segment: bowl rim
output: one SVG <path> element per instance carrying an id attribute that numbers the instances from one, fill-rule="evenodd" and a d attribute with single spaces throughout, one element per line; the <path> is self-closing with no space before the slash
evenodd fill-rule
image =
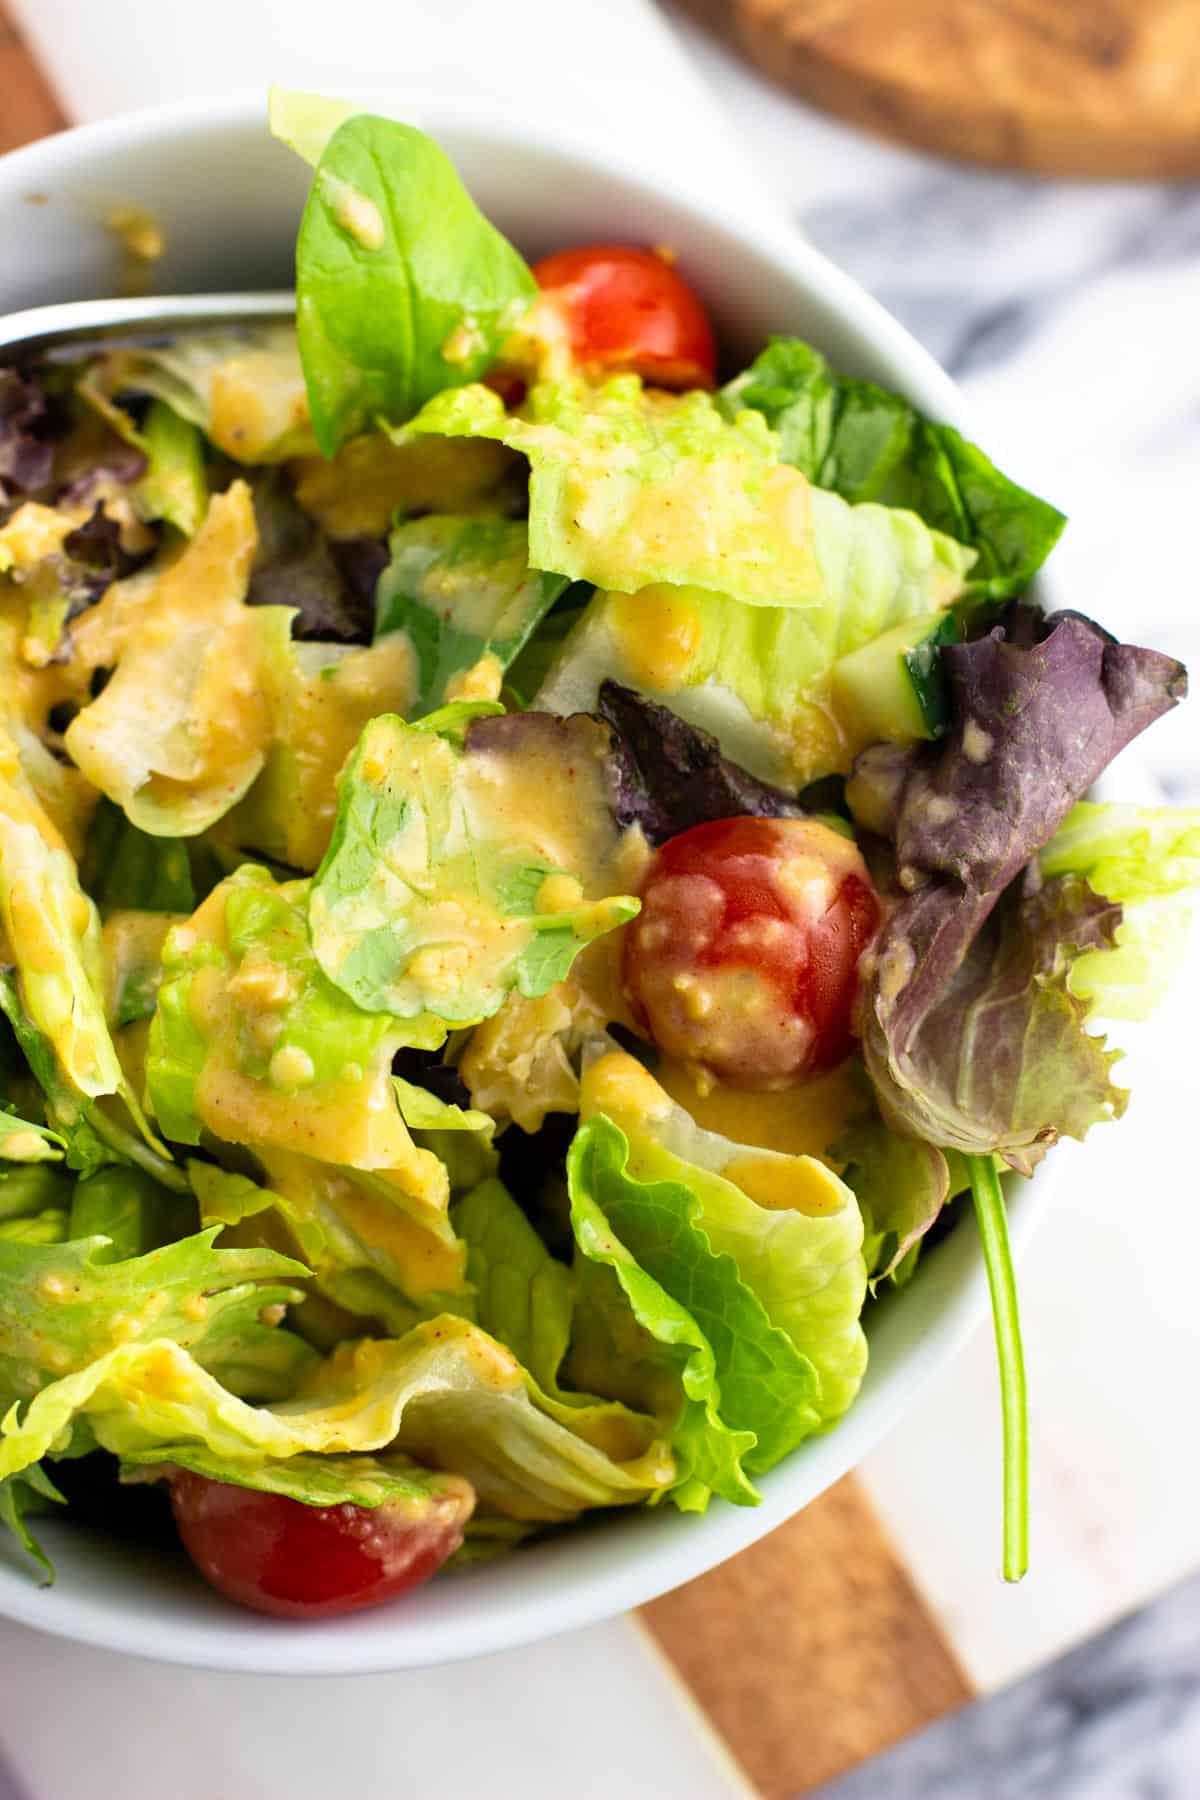
<path id="1" fill-rule="evenodd" d="M 898 1366 L 868 1379 L 856 1403 L 830 1436 L 810 1440 L 760 1481 L 762 1504 L 754 1509 L 715 1505 L 703 1517 L 674 1515 L 670 1531 L 643 1531 L 636 1547 L 629 1522 L 615 1521 L 628 1552 L 614 1561 L 598 1531 L 575 1536 L 454 1577 L 455 1591 L 496 1579 L 491 1572 L 542 1558 L 550 1579 L 521 1581 L 504 1604 L 457 1620 L 453 1605 L 433 1620 L 412 1602 L 331 1621 L 297 1626 L 234 1610 L 204 1589 L 196 1607 L 181 1617 L 151 1617 L 135 1598 L 119 1605 L 104 1595 L 38 1587 L 16 1563 L 0 1562 L 0 1616 L 68 1640 L 158 1661 L 231 1672 L 322 1675 L 379 1672 L 436 1665 L 517 1647 L 611 1618 L 715 1567 L 795 1515 L 852 1467 L 900 1421 L 926 1383 L 950 1360 L 987 1313 L 987 1286 L 972 1227 L 965 1222 L 925 1260 L 918 1285 L 938 1314 L 927 1332 L 913 1313 Z M 392 86 L 361 86 L 352 95 L 366 106 L 392 110 L 454 140 L 534 152 L 556 161 L 559 180 L 595 175 L 632 187 L 649 202 L 668 205 L 703 233 L 723 232 L 765 260 L 815 306 L 837 316 L 891 372 L 887 378 L 930 413 L 964 428 L 968 411 L 958 388 L 932 357 L 886 309 L 782 218 L 756 203 L 737 208 L 730 196 L 705 194 L 673 168 L 649 176 L 636 158 L 561 120 L 534 121 L 507 105 L 484 106 L 427 90 L 418 96 Z M 95 159 L 223 130 L 232 132 L 265 120 L 262 94 L 256 91 L 149 107 L 69 130 L 0 157 L 0 186 L 36 185 L 84 174 Z M 1049 1194 L 1046 1165 L 1012 1197 L 1011 1224 L 1014 1250 L 1020 1252 Z M 877 1320 L 895 1318 L 907 1295 L 902 1292 L 881 1303 Z M 62 1529 L 50 1522 L 46 1537 L 51 1546 Z"/>

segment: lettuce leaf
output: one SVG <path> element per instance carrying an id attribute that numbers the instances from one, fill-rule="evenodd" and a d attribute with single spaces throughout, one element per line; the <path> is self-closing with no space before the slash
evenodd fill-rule
<path id="1" fill-rule="evenodd" d="M 704 1240 L 688 1227 L 688 1191 L 670 1183 L 647 1187 L 632 1182 L 626 1171 L 628 1147 L 622 1133 L 607 1120 L 599 1117 L 579 1130 L 568 1157 L 572 1227 L 581 1257 L 612 1274 L 612 1282 L 585 1281 L 584 1302 L 609 1328 L 612 1356 L 652 1366 L 650 1378 L 665 1372 L 676 1394 L 658 1406 L 669 1416 L 670 1440 L 681 1461 L 679 1481 L 671 1496 L 683 1511 L 703 1511 L 712 1492 L 738 1504 L 755 1504 L 759 1498 L 744 1467 L 759 1440 L 755 1427 L 788 1400 L 787 1348 L 774 1341 L 752 1298 L 708 1252 Z M 677 1285 L 685 1285 L 691 1304 L 685 1307 L 619 1239 L 611 1215 L 627 1217 L 637 1213 L 665 1254 L 650 1259 L 667 1262 Z M 617 1366 L 606 1371 L 610 1383 L 628 1384 L 631 1371 Z M 614 1318 L 624 1301 L 636 1330 Z M 721 1374 L 729 1376 L 730 1395 L 723 1396 Z M 635 1379 L 647 1384 L 647 1372 L 638 1368 Z M 786 1367 L 780 1371 L 771 1352 L 776 1351 Z M 599 1362 L 593 1343 L 590 1366 Z M 715 1347 L 707 1326 L 716 1331 Z"/>
<path id="2" fill-rule="evenodd" d="M 1059 1134 L 1082 1136 L 1095 1121 L 1119 1114 L 1125 1099 L 1108 1078 L 1112 1057 L 1084 1029 L 1087 1007 L 1069 991 L 1069 965 L 1075 953 L 1111 943 L 1120 912 L 1077 879 L 1056 879 L 1041 894 L 1014 891 L 990 927 L 991 916 L 1022 867 L 1050 840 L 1076 802 L 1122 747 L 1181 698 L 1186 686 L 1182 667 L 1159 653 L 1118 644 L 1079 614 L 1041 616 L 1018 608 L 1008 628 L 942 651 L 954 707 L 954 729 L 942 746 L 891 759 L 891 821 L 877 813 L 864 823 L 893 832 L 902 897 L 883 929 L 858 1006 L 863 1055 L 886 1121 L 894 1128 L 967 1154 L 996 1152 L 1026 1173 Z M 846 792 L 855 807 L 857 776 Z"/>
<path id="3" fill-rule="evenodd" d="M 1113 946 L 1074 958 L 1068 976 L 1071 992 L 1107 1019 L 1145 1020 L 1167 994 L 1173 975 L 1185 956 L 1192 916 L 1200 893 L 1200 809 L 1080 802 L 1041 853 L 1040 867 L 1047 878 L 1072 873 L 1084 877 L 1093 891 L 1122 906 Z"/>
<path id="4" fill-rule="evenodd" d="M 189 914 L 197 903 L 208 872 L 203 848 L 188 840 L 149 835 L 134 826 L 114 803 L 102 797 L 92 818 L 79 869 L 79 880 L 104 915 L 123 910 L 169 914 Z M 193 871 L 193 856 L 199 866 Z"/>
<path id="5" fill-rule="evenodd" d="M 66 1147 L 66 1139 L 43 1124 L 27 1122 L 8 1109 L 0 1109 L 0 1160 L 22 1164 L 61 1161 Z"/>
<path id="6" fill-rule="evenodd" d="M 261 1319 L 264 1308 L 278 1311 L 300 1296 L 285 1278 L 305 1273 L 302 1265 L 271 1250 L 216 1249 L 216 1227 L 139 1256 L 114 1260 L 106 1256 L 107 1239 L 96 1237 L 41 1245 L 0 1239 L 0 1399 L 5 1404 L 30 1397 L 68 1373 L 83 1370 L 119 1345 L 168 1339 L 193 1351 L 199 1363 L 242 1390 L 272 1398 L 290 1391 L 310 1356 L 306 1346 Z"/>
<path id="7" fill-rule="evenodd" d="M 293 869 L 314 871 L 328 847 L 335 818 L 337 776 L 367 723 L 380 712 L 407 710 L 415 687 L 413 652 L 398 636 L 371 647 L 293 641 L 276 634 L 260 671 L 271 722 L 264 765 L 252 788 L 230 817 L 230 830 L 237 842 Z"/>
<path id="8" fill-rule="evenodd" d="M 0 372 L 0 493 L 6 502 L 21 494 L 37 491 L 50 483 L 53 465 L 53 444 L 38 434 L 46 416 L 46 398 L 40 383 L 25 371 L 4 367 Z"/>
<path id="9" fill-rule="evenodd" d="M 197 426 L 181 416 L 162 400 L 153 400 L 147 412 L 144 424 L 136 440 L 146 457 L 146 468 L 135 490 L 135 504 L 140 517 L 165 520 L 189 538 L 197 531 L 207 511 L 209 496 L 202 435 Z"/>
<path id="10" fill-rule="evenodd" d="M 376 577 L 386 560 L 384 547 L 372 539 L 352 539 L 348 545 L 333 545 L 296 498 L 289 471 L 273 467 L 256 473 L 252 486 L 258 541 L 247 594 L 249 604 L 295 608 L 294 635 L 297 639 L 369 644 L 374 617 L 373 580 L 363 578 L 356 558 L 365 554 L 373 563 Z"/>
<path id="11" fill-rule="evenodd" d="M 909 588 L 920 588 L 920 611 L 956 596 L 974 553 L 927 529 L 916 516 L 872 505 L 853 509 L 779 461 L 778 439 L 752 411 L 727 422 L 710 396 L 698 391 L 679 396 L 644 389 L 638 377 L 621 374 L 594 388 L 580 381 L 540 384 L 530 392 L 523 417 L 506 416 L 500 398 L 484 387 L 466 388 L 431 401 L 406 432 L 495 438 L 530 458 L 529 549 L 532 565 L 627 595 L 657 584 L 693 587 L 760 607 L 812 610 L 818 637 L 832 637 L 830 622 L 866 587 L 877 614 Z M 868 636 L 892 620 L 881 617 Z"/>
<path id="12" fill-rule="evenodd" d="M 889 1131 L 878 1118 L 859 1119 L 830 1147 L 831 1158 L 843 1164 L 842 1179 L 854 1193 L 864 1220 L 863 1254 L 872 1284 L 895 1275 L 906 1258 L 935 1221 L 950 1195 L 950 1168 L 944 1153 L 925 1141 Z"/>
<path id="13" fill-rule="evenodd" d="M 515 779 L 505 760 L 538 751 L 523 718 L 516 734 L 460 748 L 451 740 L 472 714 L 449 707 L 412 726 L 384 715 L 370 722 L 339 781 L 337 820 L 330 848 L 313 881 L 308 924 L 316 959 L 328 980 L 367 1013 L 385 1011 L 402 1019 L 430 1015 L 450 1025 L 472 1024 L 496 1011 L 510 988 L 531 996 L 543 993 L 566 975 L 579 949 L 634 915 L 638 902 L 627 895 L 584 900 L 583 871 L 555 864 L 540 847 L 545 817 L 525 817 L 509 792 Z M 571 765 L 535 759 L 529 774 L 564 787 L 556 804 L 564 804 Z M 557 801 L 545 791 L 536 802 L 543 816 Z"/>
<path id="14" fill-rule="evenodd" d="M 214 496 L 203 524 L 181 555 L 160 574 L 152 597 L 138 614 L 116 669 L 101 694 L 74 717 L 64 737 L 68 751 L 85 776 L 121 807 L 134 825 L 157 836 L 186 837 L 201 833 L 243 796 L 263 765 L 270 734 L 270 714 L 262 690 L 262 667 L 273 637 L 287 636 L 290 615 L 282 609 L 250 609 L 243 604 L 257 537 L 250 489 L 239 480 L 225 494 Z"/>
<path id="15" fill-rule="evenodd" d="M 787 1448 L 839 1418 L 856 1396 L 867 1361 L 866 1341 L 859 1321 L 866 1289 L 862 1218 L 853 1193 L 826 1164 L 809 1155 L 792 1155 L 742 1144 L 702 1129 L 632 1057 L 610 1049 L 585 1069 L 580 1110 L 585 1120 L 599 1112 L 618 1125 L 628 1140 L 630 1172 L 637 1181 L 664 1181 L 687 1193 L 692 1225 L 705 1238 L 714 1257 L 727 1257 L 773 1328 L 786 1336 L 808 1373 L 809 1391 L 796 1397 L 773 1427 L 777 1436 L 761 1439 L 748 1467 L 766 1468 L 787 1452 L 775 1446 L 788 1437 Z M 642 1262 L 640 1227 L 636 1220 L 628 1244 Z"/>
<path id="16" fill-rule="evenodd" d="M 542 1411 L 521 1367 L 506 1349 L 467 1321 L 448 1316 L 418 1325 L 401 1339 L 345 1343 L 306 1377 L 301 1394 L 275 1406 L 251 1407 L 232 1395 L 181 1346 L 167 1340 L 122 1346 L 37 1393 L 22 1412 L 11 1408 L 0 1435 L 0 1479 L 23 1472 L 63 1439 L 76 1419 L 84 1416 L 98 1444 L 129 1462 L 166 1447 L 176 1461 L 186 1446 L 199 1445 L 229 1470 L 240 1467 L 250 1479 L 269 1462 L 302 1454 L 367 1454 L 389 1446 L 466 1478 L 489 1508 L 517 1520 L 570 1519 L 587 1507 L 637 1503 L 664 1489 L 675 1475 L 672 1460 L 645 1422 L 626 1414 L 622 1441 L 600 1448 Z"/>
<path id="17" fill-rule="evenodd" d="M 678 718 L 718 739 L 722 753 L 762 782 L 794 789 L 824 774 L 846 771 L 863 742 L 858 726 L 842 721 L 832 703 L 829 674 L 835 662 L 894 624 L 949 604 L 959 592 L 966 554 L 948 540 L 936 540 L 913 514 L 873 507 L 853 509 L 813 489 L 814 525 L 820 525 L 828 502 L 830 529 L 815 540 L 828 580 L 821 602 L 802 607 L 751 605 L 697 588 L 652 587 L 634 594 L 598 593 L 550 667 L 535 704 L 561 712 L 595 709 L 601 687 L 607 678 L 668 707 Z"/>
<path id="18" fill-rule="evenodd" d="M 868 382 L 834 372 L 817 350 L 797 339 L 775 337 L 749 368 L 723 388 L 717 402 L 725 416 L 733 420 L 747 407 L 762 415 L 779 435 L 783 458 L 821 486 L 856 504 L 871 501 L 916 512 L 927 524 L 977 551 L 969 582 L 969 590 L 993 601 L 1016 595 L 1026 587 L 1059 538 L 1066 520 L 1055 508 L 1013 483 L 952 427 L 925 419 L 902 398 Z"/>
<path id="19" fill-rule="evenodd" d="M 31 1465 L 19 1475 L 0 1481 L 0 1525 L 6 1528 L 25 1552 L 39 1567 L 45 1585 L 51 1584 L 55 1578 L 53 1564 L 27 1523 L 27 1515 L 40 1513 L 53 1503 L 63 1503 L 64 1498 L 39 1462 Z"/>
<path id="20" fill-rule="evenodd" d="M 202 1444 L 162 1445 L 122 1464 L 122 1480 L 147 1480 L 148 1471 L 169 1467 L 186 1469 L 219 1481 L 279 1495 L 310 1506 L 327 1507 L 345 1504 L 372 1509 L 385 1504 L 394 1512 L 404 1508 L 414 1526 L 427 1519 L 451 1512 L 465 1524 L 474 1500 L 469 1486 L 459 1477 L 419 1468 L 411 1459 L 399 1454 L 349 1456 L 302 1454 L 263 1462 L 252 1467 L 218 1458 Z"/>
<path id="21" fill-rule="evenodd" d="M 535 297 L 536 285 L 521 257 L 477 209 L 444 152 L 418 129 L 385 118 L 359 113 L 340 122 L 322 149 L 296 243 L 297 330 L 313 425 L 321 452 L 328 456 L 379 417 L 403 422 L 441 390 L 477 379 L 493 359 L 502 338 Z M 309 155 L 321 135 L 306 127 L 301 135 L 285 128 Z"/>
<path id="22" fill-rule="evenodd" d="M 537 626 L 570 585 L 568 578 L 529 567 L 528 529 L 524 521 L 466 515 L 433 515 L 399 525 L 389 537 L 389 561 L 378 584 L 376 637 L 403 631 L 414 649 L 419 671 L 417 693 L 411 711 L 417 717 L 466 694 L 463 690 L 468 675 L 494 690 L 483 697 L 496 698 L 501 676 L 527 643 Z"/>
<path id="23" fill-rule="evenodd" d="M 437 1047 L 445 1029 L 420 1018 L 408 1021 L 360 1010 L 326 979 L 315 961 L 305 922 L 309 883 L 276 884 L 265 871 L 248 865 L 216 889 L 193 918 L 169 933 L 164 952 L 164 976 L 150 1033 L 147 1068 L 148 1097 L 166 1133 L 179 1143 L 199 1144 L 205 1132 L 255 1151 L 273 1188 L 329 1231 L 338 1217 L 349 1221 L 356 1246 L 395 1269 L 404 1292 L 451 1292 L 461 1287 L 462 1252 L 448 1221 L 449 1183 L 439 1157 L 416 1144 L 405 1124 L 392 1083 L 391 1060 L 398 1047 L 415 1042 Z"/>

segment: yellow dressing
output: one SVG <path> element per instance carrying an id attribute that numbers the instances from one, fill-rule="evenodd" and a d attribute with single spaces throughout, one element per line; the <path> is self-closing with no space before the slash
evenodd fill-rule
<path id="1" fill-rule="evenodd" d="M 331 460 L 315 457 L 302 459 L 295 464 L 297 501 L 333 538 L 385 535 L 397 511 L 453 511 L 469 504 L 498 483 L 518 459 L 506 447 L 484 439 L 453 440 L 432 436 L 398 446 L 381 433 L 352 438 Z"/>
<path id="2" fill-rule="evenodd" d="M 685 590 L 661 584 L 632 593 L 620 593 L 611 595 L 610 615 L 627 671 L 638 686 L 660 692 L 671 692 L 684 685 L 702 634 L 702 621 Z"/>
<path id="3" fill-rule="evenodd" d="M 702 1093 L 694 1073 L 684 1066 L 664 1059 L 656 1071 L 659 1084 L 701 1127 L 737 1142 L 782 1152 L 789 1156 L 822 1156 L 851 1119 L 869 1109 L 852 1062 L 783 1090 L 740 1090 L 718 1083 Z"/>
<path id="4" fill-rule="evenodd" d="M 752 1153 L 734 1157 L 720 1172 L 758 1204 L 770 1210 L 797 1210 L 809 1216 L 837 1214 L 845 1205 L 845 1189 L 828 1167 L 811 1156 L 799 1156 L 783 1160 L 774 1156 L 757 1156 Z"/>

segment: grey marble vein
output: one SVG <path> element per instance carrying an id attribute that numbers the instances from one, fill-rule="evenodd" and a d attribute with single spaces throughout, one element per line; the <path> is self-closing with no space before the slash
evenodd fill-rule
<path id="1" fill-rule="evenodd" d="M 810 1800 L 1195 1800 L 1200 1793 L 1200 1575 L 1016 1685 L 943 1720 L 814 1795 Z"/>

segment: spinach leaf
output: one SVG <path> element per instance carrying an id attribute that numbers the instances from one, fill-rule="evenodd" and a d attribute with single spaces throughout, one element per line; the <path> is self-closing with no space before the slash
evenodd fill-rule
<path id="1" fill-rule="evenodd" d="M 418 129 L 362 113 L 339 125 L 321 155 L 297 240 L 297 329 L 314 430 L 322 453 L 331 457 L 345 439 L 367 428 L 377 415 L 402 423 L 439 391 L 476 380 L 493 358 L 499 343 L 536 291 L 532 276 L 518 253 L 479 212 L 443 151 Z"/>
<path id="2" fill-rule="evenodd" d="M 815 483 L 856 504 L 870 501 L 914 511 L 929 525 L 977 551 L 967 591 L 991 601 L 1021 593 L 1054 546 L 1066 521 L 1057 509 L 1012 482 L 954 428 L 925 418 L 900 396 L 831 369 L 819 352 L 796 338 L 774 338 L 750 368 L 723 388 L 718 403 L 731 420 L 746 407 L 761 413 L 780 436 L 783 457 Z"/>

